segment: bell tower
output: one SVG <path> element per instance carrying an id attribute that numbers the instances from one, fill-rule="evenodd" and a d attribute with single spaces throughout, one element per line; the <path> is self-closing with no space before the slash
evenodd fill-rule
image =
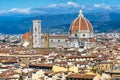
<path id="1" fill-rule="evenodd" d="M 38 48 L 42 47 L 41 40 L 41 20 L 33 20 L 33 48 Z"/>

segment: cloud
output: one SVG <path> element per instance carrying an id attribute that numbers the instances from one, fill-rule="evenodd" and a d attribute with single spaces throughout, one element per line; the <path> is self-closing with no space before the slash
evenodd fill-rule
<path id="1" fill-rule="evenodd" d="M 94 7 L 97 8 L 110 9 L 112 8 L 108 5 L 103 3 L 101 4 L 94 4 Z"/>
<path id="2" fill-rule="evenodd" d="M 7 11 L 10 12 L 15 12 L 28 14 L 30 13 L 31 8 L 22 9 L 18 8 L 13 8 Z"/>
<path id="3" fill-rule="evenodd" d="M 28 8 L 22 9 L 24 8 L 20 9 L 22 8 L 11 8 L 13 9 L 5 10 L 0 10 L 0 14 L 8 14 L 12 13 L 21 14 L 32 14 L 36 13 L 45 14 L 46 12 L 42 10 L 39 9 L 41 8 Z"/>
<path id="4" fill-rule="evenodd" d="M 46 14 L 46 11 L 44 9 L 40 8 L 31 8 L 30 12 L 31 14 L 34 13 L 32 14 L 37 13 L 42 14 Z"/>
<path id="5" fill-rule="evenodd" d="M 47 8 L 53 8 L 66 7 L 80 7 L 80 5 L 78 3 L 69 1 L 70 2 L 65 3 L 53 4 L 48 5 Z"/>
<path id="6" fill-rule="evenodd" d="M 52 8 L 57 7 L 57 4 L 51 4 L 46 7 Z"/>
<path id="7" fill-rule="evenodd" d="M 98 4 L 94 4 L 94 7 L 100 7 L 102 5 Z"/>
<path id="8" fill-rule="evenodd" d="M 67 2 L 67 5 L 70 6 L 76 7 L 80 7 L 79 4 L 78 4 L 75 2 Z"/>

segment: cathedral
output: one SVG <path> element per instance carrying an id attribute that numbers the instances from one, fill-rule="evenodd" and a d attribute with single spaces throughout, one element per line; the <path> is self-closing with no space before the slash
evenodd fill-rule
<path id="1" fill-rule="evenodd" d="M 96 41 L 94 37 L 93 28 L 91 24 L 88 19 L 85 18 L 82 12 L 82 10 L 80 10 L 78 15 L 76 19 L 71 23 L 68 34 L 67 35 L 65 34 L 42 34 L 41 31 L 41 20 L 33 20 L 33 30 L 32 32 L 28 32 L 23 35 L 22 40 L 23 46 L 28 47 L 28 46 L 34 48 L 49 48 L 62 47 L 69 48 L 67 47 L 71 48 L 69 47 L 78 48 L 84 48 L 91 47 L 95 46 Z"/>
<path id="2" fill-rule="evenodd" d="M 69 34 L 70 46 L 73 47 L 85 47 L 94 46 L 95 45 L 94 41 L 95 42 L 93 31 L 93 28 L 90 22 L 88 22 L 90 21 L 86 19 L 83 14 L 81 10 L 80 9 L 78 17 L 73 21 L 71 25 L 69 30 Z"/>

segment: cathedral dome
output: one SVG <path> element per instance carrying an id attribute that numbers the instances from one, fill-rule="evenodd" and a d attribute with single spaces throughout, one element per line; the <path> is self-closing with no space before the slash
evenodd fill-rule
<path id="1" fill-rule="evenodd" d="M 71 25 L 69 30 L 71 31 L 69 32 L 81 32 L 85 31 L 92 32 L 93 30 L 93 28 L 91 24 L 83 15 L 81 9 L 78 16 L 74 21 L 73 21 Z"/>
<path id="2" fill-rule="evenodd" d="M 32 35 L 31 32 L 26 32 L 24 35 L 23 33 L 22 40 L 29 40 L 31 35 Z"/>

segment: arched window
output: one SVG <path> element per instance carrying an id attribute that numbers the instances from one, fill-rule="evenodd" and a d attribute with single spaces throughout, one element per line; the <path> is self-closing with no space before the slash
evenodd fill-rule
<path id="1" fill-rule="evenodd" d="M 47 36 L 45 36 L 45 41 L 47 41 Z"/>
<path id="2" fill-rule="evenodd" d="M 67 40 L 64 41 L 67 42 Z"/>
<path id="3" fill-rule="evenodd" d="M 35 26 L 35 31 L 37 31 L 37 28 Z"/>
<path id="4" fill-rule="evenodd" d="M 57 41 L 60 42 L 60 40 Z"/>
<path id="5" fill-rule="evenodd" d="M 85 34 L 83 34 L 83 37 L 85 37 Z"/>
<path id="6" fill-rule="evenodd" d="M 75 37 L 77 37 L 77 34 L 75 34 Z"/>
<path id="7" fill-rule="evenodd" d="M 53 40 L 50 41 L 53 42 Z"/>

